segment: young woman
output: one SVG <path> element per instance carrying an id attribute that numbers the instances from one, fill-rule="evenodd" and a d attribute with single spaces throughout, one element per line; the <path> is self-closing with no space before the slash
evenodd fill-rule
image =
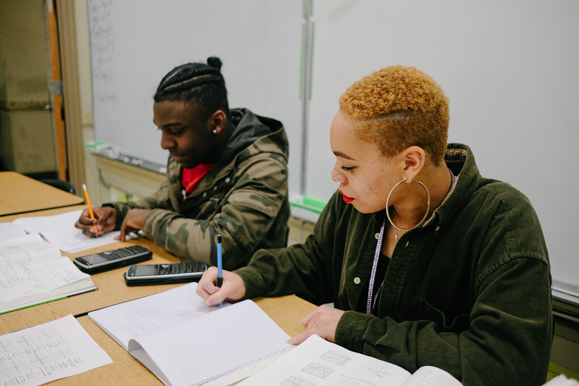
<path id="1" fill-rule="evenodd" d="M 257 249 L 285 246 L 287 221 L 290 213 L 288 197 L 287 172 L 288 142 L 283 126 L 279 121 L 259 116 L 246 109 L 229 110 L 225 82 L 220 71 L 221 61 L 213 56 L 205 63 L 190 63 L 175 68 L 162 79 L 154 98 L 154 122 L 162 132 L 161 147 L 169 151 L 167 179 L 153 195 L 136 202 L 106 204 L 93 210 L 97 219 L 92 221 L 86 209 L 76 224 L 87 236 L 96 236 L 92 223 L 96 222 L 99 234 L 120 229 L 123 242 L 127 233 L 140 230 L 159 245 L 184 260 L 200 261 L 216 265 L 216 234 L 221 234 L 223 242 L 223 265 L 231 270 L 245 265 Z"/>
<path id="2" fill-rule="evenodd" d="M 331 178 L 341 184 L 321 215 L 313 233 L 304 244 L 282 249 L 256 252 L 248 266 L 232 272 L 224 271 L 222 288 L 216 287 L 216 270 L 212 269 L 204 275 L 197 290 L 210 306 L 225 300 L 295 294 L 318 304 L 333 302 L 334 308 L 323 306 L 302 319 L 307 331 L 289 341 L 297 345 L 313 333 L 352 350 L 397 364 L 412 372 L 424 365 L 433 365 L 446 370 L 466 385 L 537 385 L 545 383 L 552 339 L 550 275 L 547 251 L 538 218 L 527 198 L 507 183 L 481 177 L 471 151 L 466 145 L 446 143 L 449 118 L 448 101 L 441 88 L 428 76 L 415 68 L 396 66 L 383 69 L 353 84 L 340 98 L 340 108 L 331 125 L 331 148 L 337 160 Z"/>

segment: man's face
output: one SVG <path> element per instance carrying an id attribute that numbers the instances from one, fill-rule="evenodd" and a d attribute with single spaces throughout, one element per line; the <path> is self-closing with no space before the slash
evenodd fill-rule
<path id="1" fill-rule="evenodd" d="M 214 158 L 215 141 L 212 135 L 212 128 L 208 127 L 208 123 L 200 119 L 194 111 L 194 108 L 183 101 L 163 101 L 154 103 L 154 123 L 162 132 L 161 147 L 169 151 L 173 158 L 185 168 L 193 168 L 202 163 L 210 163 L 208 161 Z"/>

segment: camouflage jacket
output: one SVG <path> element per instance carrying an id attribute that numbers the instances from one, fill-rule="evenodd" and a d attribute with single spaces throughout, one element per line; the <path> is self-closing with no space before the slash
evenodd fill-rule
<path id="1" fill-rule="evenodd" d="M 182 167 L 170 156 L 168 160 L 167 179 L 154 194 L 136 202 L 103 204 L 115 208 L 117 212 L 116 229 L 119 229 L 129 209 L 135 208 L 150 209 L 143 222 L 142 230 L 145 235 L 170 252 L 184 260 L 202 261 L 216 266 L 216 248 L 217 234 L 221 234 L 223 250 L 223 268 L 230 269 L 245 266 L 255 251 L 262 248 L 275 248 L 285 246 L 287 223 L 290 213 L 287 180 L 288 140 L 281 122 L 256 115 L 246 109 L 231 110 L 234 124 L 238 122 L 219 160 L 213 168 L 202 180 L 196 190 L 183 199 L 181 180 Z"/>

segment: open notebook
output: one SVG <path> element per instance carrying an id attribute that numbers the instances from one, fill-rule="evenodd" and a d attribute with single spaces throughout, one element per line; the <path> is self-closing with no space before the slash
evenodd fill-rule
<path id="1" fill-rule="evenodd" d="M 97 289 L 89 275 L 79 271 L 69 258 L 61 255 L 59 249 L 45 241 L 37 234 L 27 235 L 24 232 L 24 236 L 10 240 L 0 242 L 0 314 L 18 309 Z"/>
<path id="2" fill-rule="evenodd" d="M 192 283 L 171 290 L 89 313 L 89 317 L 132 355 L 144 364 L 165 384 L 174 386 L 187 385 L 199 385 L 292 347 L 286 342 L 290 337 L 278 326 L 252 301 L 248 300 L 221 308 L 205 306 L 204 301 L 195 293 L 197 283 Z"/>

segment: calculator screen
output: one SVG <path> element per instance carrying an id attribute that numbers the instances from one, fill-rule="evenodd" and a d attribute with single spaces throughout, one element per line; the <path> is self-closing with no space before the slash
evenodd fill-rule
<path id="1" fill-rule="evenodd" d="M 108 261 L 106 258 L 98 254 L 94 254 L 90 255 L 84 256 L 81 259 L 85 261 L 87 265 L 92 265 L 104 263 Z"/>
<path id="2" fill-rule="evenodd" d="M 135 267 L 134 276 L 153 276 L 155 273 L 155 265 L 136 265 Z"/>

